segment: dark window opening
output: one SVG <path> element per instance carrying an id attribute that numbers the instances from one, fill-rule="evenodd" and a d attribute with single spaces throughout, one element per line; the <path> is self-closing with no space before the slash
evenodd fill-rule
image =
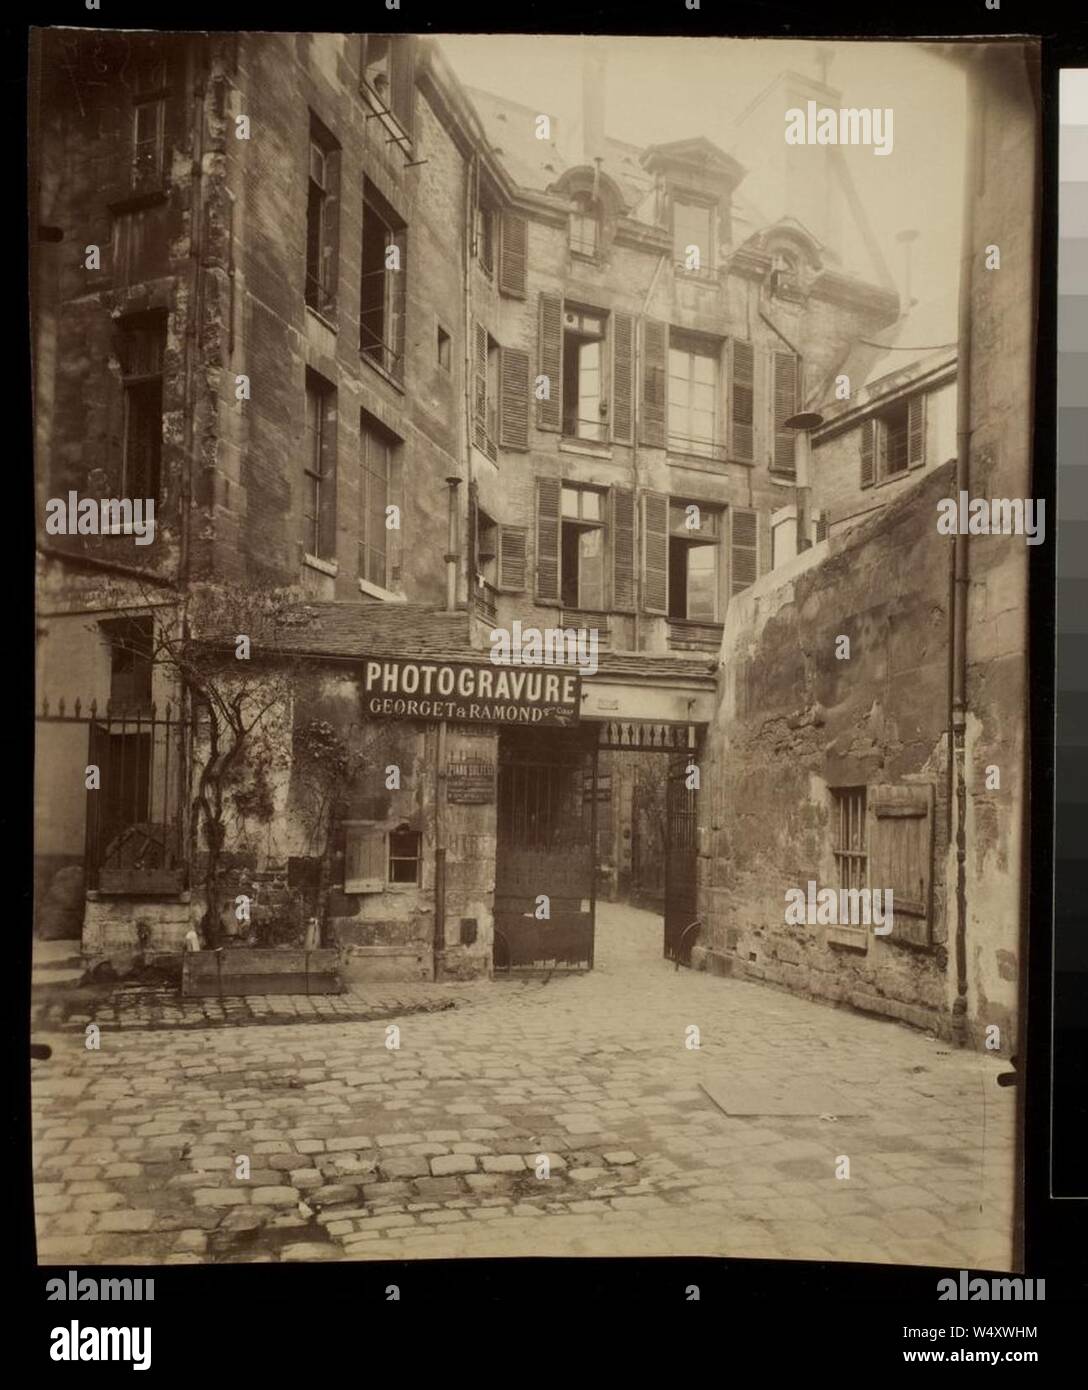
<path id="1" fill-rule="evenodd" d="M 166 320 L 164 314 L 151 314 L 122 321 L 119 356 L 121 364 L 124 397 L 122 497 L 158 500 L 160 491 L 163 411 L 163 368 L 166 334 Z"/>
<path id="2" fill-rule="evenodd" d="M 697 507 L 690 512 L 687 503 L 671 503 L 670 509 L 668 617 L 673 620 L 713 623 L 719 621 L 719 569 L 720 563 L 719 514 L 715 511 Z M 687 525 L 689 517 L 699 523 L 697 527 Z"/>
<path id="3" fill-rule="evenodd" d="M 602 611 L 605 607 L 605 528 L 603 520 L 602 494 L 590 489 L 562 487 L 560 561 L 561 601 L 563 608 Z"/>
<path id="4" fill-rule="evenodd" d="M 489 447 L 487 451 L 489 457 L 494 457 L 498 438 L 498 416 L 500 385 L 499 375 L 500 369 L 500 346 L 489 334 L 487 340 L 486 392 L 486 434 Z"/>
<path id="5" fill-rule="evenodd" d="M 334 525 L 335 436 L 336 430 L 336 394 L 334 388 L 314 372 L 307 370 L 305 435 L 303 453 L 304 494 L 303 503 L 303 542 L 306 553 L 316 558 L 333 559 L 335 546 Z"/>
<path id="6" fill-rule="evenodd" d="M 388 530 L 386 510 L 390 503 L 395 442 L 370 416 L 362 415 L 360 421 L 360 495 L 359 578 L 387 589 L 389 580 Z"/>
<path id="7" fill-rule="evenodd" d="M 420 880 L 421 833 L 400 829 L 389 834 L 389 882 L 401 884 L 418 884 Z"/>
<path id="8" fill-rule="evenodd" d="M 452 361 L 451 335 L 438 325 L 437 332 L 437 338 L 436 353 L 438 365 L 449 373 L 451 369 Z"/>
<path id="9" fill-rule="evenodd" d="M 144 56 L 137 66 L 132 109 L 132 186 L 135 191 L 155 186 L 161 181 L 164 170 L 164 149 L 166 85 L 165 64 L 159 55 L 152 53 Z"/>
<path id="10" fill-rule="evenodd" d="M 908 421 L 909 413 L 908 402 L 904 400 L 889 407 L 880 417 L 881 455 L 881 477 L 893 476 L 908 469 Z"/>
<path id="11" fill-rule="evenodd" d="M 383 203 L 368 180 L 364 187 L 360 319 L 360 352 L 373 363 L 399 380 L 403 377 L 405 314 L 405 252 L 406 246 L 405 227 Z"/>
<path id="12" fill-rule="evenodd" d="M 309 149 L 309 168 L 307 206 L 305 303 L 320 313 L 332 313 L 335 307 L 337 231 L 335 213 L 337 194 L 339 152 L 328 133 L 312 117 Z"/>
<path id="13" fill-rule="evenodd" d="M 152 695 L 153 619 L 149 616 L 105 620 L 100 625 L 104 635 L 110 646 L 110 703 L 119 709 L 150 707 Z"/>
<path id="14" fill-rule="evenodd" d="M 603 314 L 566 308 L 564 316 L 563 359 L 563 434 L 569 437 L 602 442 L 608 439 L 607 399 L 604 387 L 605 351 L 605 320 Z"/>
<path id="15" fill-rule="evenodd" d="M 839 787 L 831 790 L 832 806 L 831 827 L 839 888 L 844 889 L 857 889 L 868 887 L 868 870 L 866 820 L 866 787 Z"/>
<path id="16" fill-rule="evenodd" d="M 597 256 L 599 241 L 599 218 L 598 205 L 589 193 L 577 193 L 573 199 L 575 209 L 570 218 L 570 248 L 575 254 L 590 257 Z"/>
<path id="17" fill-rule="evenodd" d="M 477 255 L 482 269 L 489 275 L 493 274 L 495 243 L 496 217 L 493 209 L 484 204 L 477 207 Z"/>

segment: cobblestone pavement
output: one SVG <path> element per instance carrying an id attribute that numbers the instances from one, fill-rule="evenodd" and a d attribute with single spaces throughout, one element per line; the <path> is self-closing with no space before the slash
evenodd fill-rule
<path id="1" fill-rule="evenodd" d="M 641 911 L 604 904 L 599 911 L 597 965 L 591 975 L 459 987 L 455 1008 L 402 1016 L 399 1051 L 386 1049 L 388 1021 L 140 1030 L 102 1027 L 101 1050 L 88 1052 L 72 1030 L 34 1033 L 55 1048 L 51 1060 L 33 1063 L 36 1205 L 41 1263 L 171 1263 L 520 1255 L 683 1254 L 926 1263 L 978 1269 L 1010 1267 L 1013 1190 L 1013 1092 L 995 1084 L 1006 1063 L 954 1049 L 909 1029 L 803 1000 L 764 985 L 675 970 L 660 958 L 661 920 Z M 235 1154 L 251 1158 L 249 1181 L 235 1178 Z M 699 1049 L 684 1045 L 691 1024 L 699 1029 Z"/>

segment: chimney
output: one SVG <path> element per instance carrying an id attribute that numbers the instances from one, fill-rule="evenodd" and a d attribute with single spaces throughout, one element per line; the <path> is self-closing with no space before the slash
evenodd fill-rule
<path id="1" fill-rule="evenodd" d="M 905 317 L 917 301 L 912 295 L 912 244 L 919 239 L 919 232 L 914 229 L 904 229 L 897 234 L 896 240 L 902 247 L 902 271 L 901 292 L 902 296 L 900 317 Z"/>
<path id="2" fill-rule="evenodd" d="M 591 166 L 604 156 L 606 83 L 606 67 L 605 50 L 600 40 L 584 39 L 582 54 L 582 163 Z"/>

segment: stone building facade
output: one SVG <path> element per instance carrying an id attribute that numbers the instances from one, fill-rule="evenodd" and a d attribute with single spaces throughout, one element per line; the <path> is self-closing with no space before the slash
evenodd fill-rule
<path id="1" fill-rule="evenodd" d="M 39 689 L 49 708 L 38 729 L 39 861 L 42 901 L 81 921 L 87 951 L 177 947 L 194 924 L 271 944 L 304 941 L 310 918 L 361 978 L 485 973 L 511 959 L 535 897 L 555 901 L 555 937 L 584 940 L 598 892 L 636 892 L 636 856 L 662 853 L 659 809 L 635 790 L 662 781 L 664 748 L 704 765 L 699 815 L 704 964 L 746 948 L 750 927 L 730 919 L 737 848 L 762 815 L 805 837 L 820 818 L 790 774 L 745 801 L 736 797 L 759 757 L 788 757 L 792 734 L 744 758 L 730 730 L 799 668 L 783 586 L 812 586 L 822 623 L 864 622 L 861 587 L 821 588 L 822 530 L 797 535 L 798 436 L 784 422 L 804 407 L 826 414 L 813 442 L 812 513 L 844 556 L 860 548 L 878 589 L 903 567 L 884 564 L 946 468 L 954 355 L 900 362 L 911 324 L 886 273 L 850 270 L 837 252 L 837 228 L 859 205 L 837 181 L 759 166 L 760 210 L 746 192 L 749 167 L 703 135 L 640 149 L 607 136 L 600 75 L 588 71 L 582 129 L 574 135 L 545 113 L 462 86 L 435 40 L 373 35 L 132 35 L 44 30 L 35 45 L 33 175 L 39 226 L 33 264 L 39 506 L 69 493 L 154 499 L 154 545 L 119 524 L 107 535 L 56 536 L 40 523 Z M 579 672 L 577 719 L 524 736 L 493 721 L 375 716 L 364 681 L 367 659 L 487 667 L 492 633 L 516 626 L 594 637 L 594 669 Z M 205 700 L 147 655 L 160 633 L 220 653 L 219 691 L 283 691 L 224 780 L 221 844 L 200 836 L 200 772 L 214 756 Z M 262 593 L 291 596 L 290 632 L 242 676 L 233 648 L 245 606 Z M 883 729 L 918 716 L 902 776 L 948 767 L 932 709 L 906 681 Z M 909 974 L 922 1011 L 939 1008 L 937 956 L 903 967 L 889 954 L 861 990 L 906 1000 Z M 906 401 L 925 396 L 922 452 L 864 482 L 863 435 L 883 461 Z M 584 863 L 538 853 L 543 821 L 593 847 Z M 98 760 L 133 803 L 131 812 L 84 789 L 85 766 Z M 872 771 L 852 732 L 860 686 L 835 734 L 858 777 Z M 211 852 L 221 867 L 213 912 L 203 876 Z M 835 405 L 830 384 L 847 371 L 859 389 Z M 870 651 L 858 679 L 880 682 L 884 668 Z M 241 896 L 253 911 L 237 931 L 229 907 Z M 945 660 L 919 630 L 926 669 Z M 776 623 L 783 646 L 767 650 L 762 623 Z M 741 872 L 773 852 L 760 840 Z M 312 775 L 315 746 L 332 781 Z"/>

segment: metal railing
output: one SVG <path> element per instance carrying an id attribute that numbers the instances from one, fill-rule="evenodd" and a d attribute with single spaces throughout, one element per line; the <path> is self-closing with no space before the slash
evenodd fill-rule
<path id="1" fill-rule="evenodd" d="M 40 758 L 50 792 L 54 781 L 61 782 L 67 794 L 80 785 L 86 788 L 85 869 L 87 889 L 101 893 L 172 894 L 187 889 L 189 868 L 187 846 L 188 772 L 193 736 L 193 723 L 168 704 L 162 712 L 155 703 L 119 707 L 110 701 L 102 711 L 94 700 L 85 708 L 78 698 L 69 710 L 63 697 L 54 708 L 44 699 L 36 720 L 46 723 L 86 726 L 85 751 L 77 755 L 74 748 Z"/>

